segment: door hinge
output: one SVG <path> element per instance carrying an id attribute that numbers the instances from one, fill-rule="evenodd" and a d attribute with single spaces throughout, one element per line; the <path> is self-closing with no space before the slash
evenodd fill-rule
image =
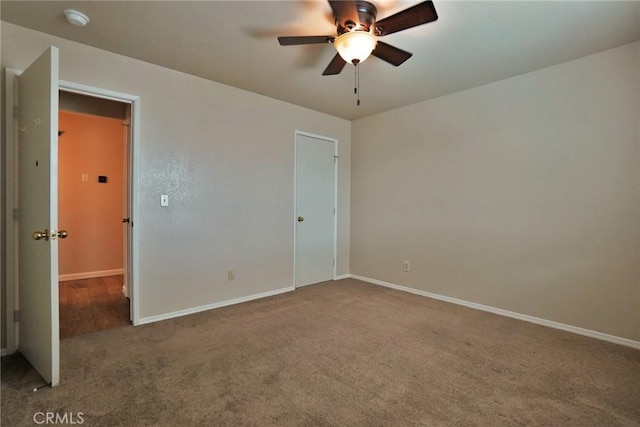
<path id="1" fill-rule="evenodd" d="M 333 211 L 334 216 L 336 213 L 336 209 L 334 206 Z"/>
<path id="2" fill-rule="evenodd" d="M 20 311 L 19 309 L 15 309 L 13 314 L 14 322 L 19 322 L 20 320 Z"/>
<path id="3" fill-rule="evenodd" d="M 18 105 L 13 105 L 13 117 L 14 119 L 18 119 L 19 117 L 19 109 Z"/>

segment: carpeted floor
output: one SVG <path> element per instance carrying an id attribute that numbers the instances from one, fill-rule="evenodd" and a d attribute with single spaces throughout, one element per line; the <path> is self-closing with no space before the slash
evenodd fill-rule
<path id="1" fill-rule="evenodd" d="M 368 426 L 439 425 L 543 425 L 548 426 L 640 425 L 640 351 L 349 279 L 316 285 L 278 296 L 139 327 L 125 327 L 67 339 L 61 342 L 61 386 L 31 392 L 42 381 L 18 355 L 2 358 L 2 426 L 32 425 L 34 414 L 52 412 L 77 418 L 79 412 L 84 425 L 164 426 L 217 425 Z"/>

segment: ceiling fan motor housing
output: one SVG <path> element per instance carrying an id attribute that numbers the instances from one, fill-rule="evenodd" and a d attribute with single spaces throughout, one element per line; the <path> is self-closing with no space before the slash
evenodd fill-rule
<path id="1" fill-rule="evenodd" d="M 355 4 L 355 14 L 351 13 L 347 14 L 340 14 L 335 16 L 335 21 L 338 35 L 353 31 L 360 31 L 369 32 L 376 19 L 377 13 L 376 7 L 370 2 L 362 0 L 358 0 L 354 2 Z"/>

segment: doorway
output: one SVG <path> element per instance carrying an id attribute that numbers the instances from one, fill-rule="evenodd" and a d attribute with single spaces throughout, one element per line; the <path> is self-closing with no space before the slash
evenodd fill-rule
<path id="1" fill-rule="evenodd" d="M 124 272 L 128 262 L 128 204 L 129 182 L 128 175 L 130 104 L 61 90 L 59 94 L 58 137 L 58 226 L 70 229 L 68 238 L 59 241 L 59 301 L 60 339 L 131 324 L 129 302 Z"/>
<path id="2" fill-rule="evenodd" d="M 337 140 L 302 132 L 296 132 L 295 139 L 295 192 L 294 245 L 295 249 L 294 274 L 295 288 L 331 280 L 335 277 L 337 206 L 336 194 L 337 170 Z"/>

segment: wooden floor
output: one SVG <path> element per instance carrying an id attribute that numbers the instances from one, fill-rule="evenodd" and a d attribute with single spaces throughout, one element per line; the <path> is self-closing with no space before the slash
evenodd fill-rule
<path id="1" fill-rule="evenodd" d="M 59 282 L 59 297 L 60 339 L 67 338 L 122 326 L 130 325 L 129 314 L 129 300 L 122 294 L 123 275 Z"/>

